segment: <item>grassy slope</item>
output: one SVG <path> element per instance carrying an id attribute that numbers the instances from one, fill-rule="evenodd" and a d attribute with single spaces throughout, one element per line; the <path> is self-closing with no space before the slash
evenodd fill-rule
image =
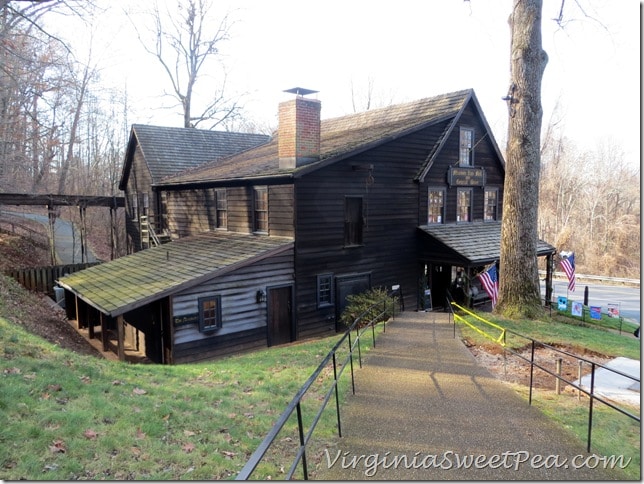
<path id="1" fill-rule="evenodd" d="M 328 338 L 195 365 L 163 366 L 116 363 L 63 350 L 27 332 L 1 316 L 9 303 L 0 304 L 0 480 L 29 479 L 63 480 L 72 479 L 206 479 L 234 477 L 260 442 L 296 392 L 318 365 L 338 338 Z M 292 424 L 281 438 L 277 452 L 292 452 L 295 448 L 296 436 Z M 279 465 L 268 463 L 263 465 L 258 476 L 280 478 Z M 324 412 L 329 416 L 320 433 L 322 437 L 334 435 L 332 412 Z M 320 403 L 316 394 L 311 407 L 317 409 Z"/>
<path id="2" fill-rule="evenodd" d="M 336 341 L 336 337 L 257 352 L 196 365 L 169 366 L 137 365 L 110 362 L 61 349 L 24 330 L 15 322 L 28 310 L 29 296 L 16 284 L 0 276 L 4 287 L 0 299 L 0 479 L 10 480 L 124 479 L 149 479 L 160 480 L 229 478 L 235 476 L 296 392 Z M 524 333 L 530 324 L 536 336 L 551 341 L 583 343 L 590 333 L 589 328 L 549 323 L 527 323 L 521 323 L 517 330 Z M 296 445 L 294 422 L 279 437 L 275 451 L 259 469 L 257 476 L 278 478 L 283 475 L 278 462 L 290 462 Z M 321 428 L 316 433 L 323 442 L 334 438 L 333 410 L 326 412 Z M 305 405 L 305 419 L 310 420 L 326 387 L 312 394 L 310 406 Z M 621 354 L 639 349 L 639 342 L 634 340 L 626 348 L 622 337 L 615 344 Z M 588 344 L 604 346 L 614 336 L 603 331 Z M 615 450 L 601 448 L 604 454 L 619 453 L 619 442 Z M 315 463 L 315 452 L 309 462 Z"/>
<path id="3" fill-rule="evenodd" d="M 579 321 L 557 316 L 556 320 L 540 321 L 510 321 L 490 316 L 490 321 L 500 326 L 554 346 L 562 346 L 582 355 L 589 352 L 610 357 L 622 356 L 638 360 L 641 356 L 640 340 L 632 336 L 632 323 L 622 335 L 603 326 L 611 327 L 614 323 L 610 320 L 588 325 L 580 325 Z M 593 408 L 592 451 L 602 456 L 621 455 L 632 460 L 624 470 L 627 479 L 641 480 L 641 437 L 640 424 L 597 401 Z M 588 398 L 584 398 L 580 401 L 571 393 L 558 395 L 554 392 L 540 389 L 533 394 L 533 405 L 574 434 L 582 442 L 587 443 L 589 407 Z M 494 346 L 487 338 L 462 324 L 460 330 L 464 338 L 477 345 Z M 510 334 L 507 339 L 508 347 L 516 349 L 526 346 L 530 341 Z M 527 387 L 513 385 L 517 392 L 528 399 Z M 618 405 L 633 415 L 640 415 L 639 408 L 630 408 L 626 405 Z M 486 325 L 468 316 L 469 321 L 480 329 L 489 329 Z M 489 330 L 493 337 L 499 336 L 498 330 Z M 593 360 L 593 355 L 584 357 Z"/>

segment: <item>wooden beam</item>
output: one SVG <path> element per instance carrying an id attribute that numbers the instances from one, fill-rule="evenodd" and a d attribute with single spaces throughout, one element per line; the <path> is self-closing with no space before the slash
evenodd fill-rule
<path id="1" fill-rule="evenodd" d="M 0 193 L 0 205 L 38 205 L 45 206 L 49 205 L 54 206 L 96 206 L 122 208 L 125 206 L 125 202 L 124 197 L 108 196 L 61 195 L 51 194 L 38 195 L 15 193 Z"/>

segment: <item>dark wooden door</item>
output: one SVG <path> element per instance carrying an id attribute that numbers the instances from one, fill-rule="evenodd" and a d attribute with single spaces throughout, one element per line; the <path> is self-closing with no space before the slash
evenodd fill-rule
<path id="1" fill-rule="evenodd" d="M 291 342 L 294 338 L 293 323 L 293 315 L 292 286 L 286 286 L 287 287 L 268 288 L 267 298 L 268 320 L 268 345 L 272 346 Z"/>

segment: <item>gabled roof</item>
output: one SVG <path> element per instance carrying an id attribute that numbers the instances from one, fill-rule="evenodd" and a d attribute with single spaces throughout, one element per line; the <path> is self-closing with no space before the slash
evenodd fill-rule
<path id="1" fill-rule="evenodd" d="M 500 260 L 501 228 L 501 221 L 495 222 L 480 222 L 457 224 L 436 224 L 420 226 L 419 230 L 431 237 L 432 242 L 438 243 L 453 253 L 455 259 L 461 260 L 464 265 L 479 266 Z M 537 242 L 537 256 L 543 256 L 557 252 L 556 248 L 541 240 Z"/>
<path id="2" fill-rule="evenodd" d="M 455 116 L 445 129 L 423 167 L 421 169 L 416 179 L 423 182 L 427 174 L 431 168 L 436 158 L 439 154 L 443 145 L 450 135 L 456 126 L 460 116 Z M 504 171 L 505 168 L 505 162 L 501 151 L 498 146 L 478 101 L 473 91 L 469 100 L 474 106 L 475 110 L 478 114 L 484 130 L 484 133 L 479 136 L 480 140 L 488 138 L 490 143 L 500 162 Z M 462 110 L 467 105 L 464 104 Z"/>
<path id="3" fill-rule="evenodd" d="M 278 136 L 274 137 L 266 144 L 224 159 L 220 159 L 180 174 L 164 179 L 159 185 L 179 185 L 218 180 L 246 179 L 287 176 L 297 177 L 346 157 L 372 148 L 437 123 L 453 118 L 459 114 L 473 95 L 473 90 L 468 89 L 407 103 L 394 105 L 364 112 L 321 121 L 320 148 L 320 160 L 298 168 L 288 170 L 280 169 L 278 155 Z"/>
<path id="4" fill-rule="evenodd" d="M 139 124 L 133 124 L 127 149 L 119 189 L 124 190 L 126 186 L 136 146 L 138 144 L 143 154 L 152 178 L 152 182 L 156 183 L 164 178 L 216 159 L 229 156 L 267 142 L 271 136 L 258 134 L 203 130 L 192 128 L 163 127 Z"/>
<path id="5" fill-rule="evenodd" d="M 209 232 L 195 236 L 182 238 L 167 244 L 134 253 L 63 277 L 58 280 L 59 285 L 72 292 L 89 304 L 105 314 L 115 317 L 186 288 L 284 251 L 293 246 L 293 240 L 285 237 L 273 237 L 227 232 Z"/>

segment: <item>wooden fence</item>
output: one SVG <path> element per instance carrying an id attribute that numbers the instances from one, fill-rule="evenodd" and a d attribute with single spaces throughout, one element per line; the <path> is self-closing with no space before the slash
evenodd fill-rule
<path id="1" fill-rule="evenodd" d="M 101 263 L 102 262 L 87 262 L 73 264 L 32 268 L 8 270 L 6 274 L 13 278 L 26 288 L 33 291 L 47 293 L 50 297 L 54 297 L 54 291 L 55 281 L 62 276 L 76 272 Z"/>

